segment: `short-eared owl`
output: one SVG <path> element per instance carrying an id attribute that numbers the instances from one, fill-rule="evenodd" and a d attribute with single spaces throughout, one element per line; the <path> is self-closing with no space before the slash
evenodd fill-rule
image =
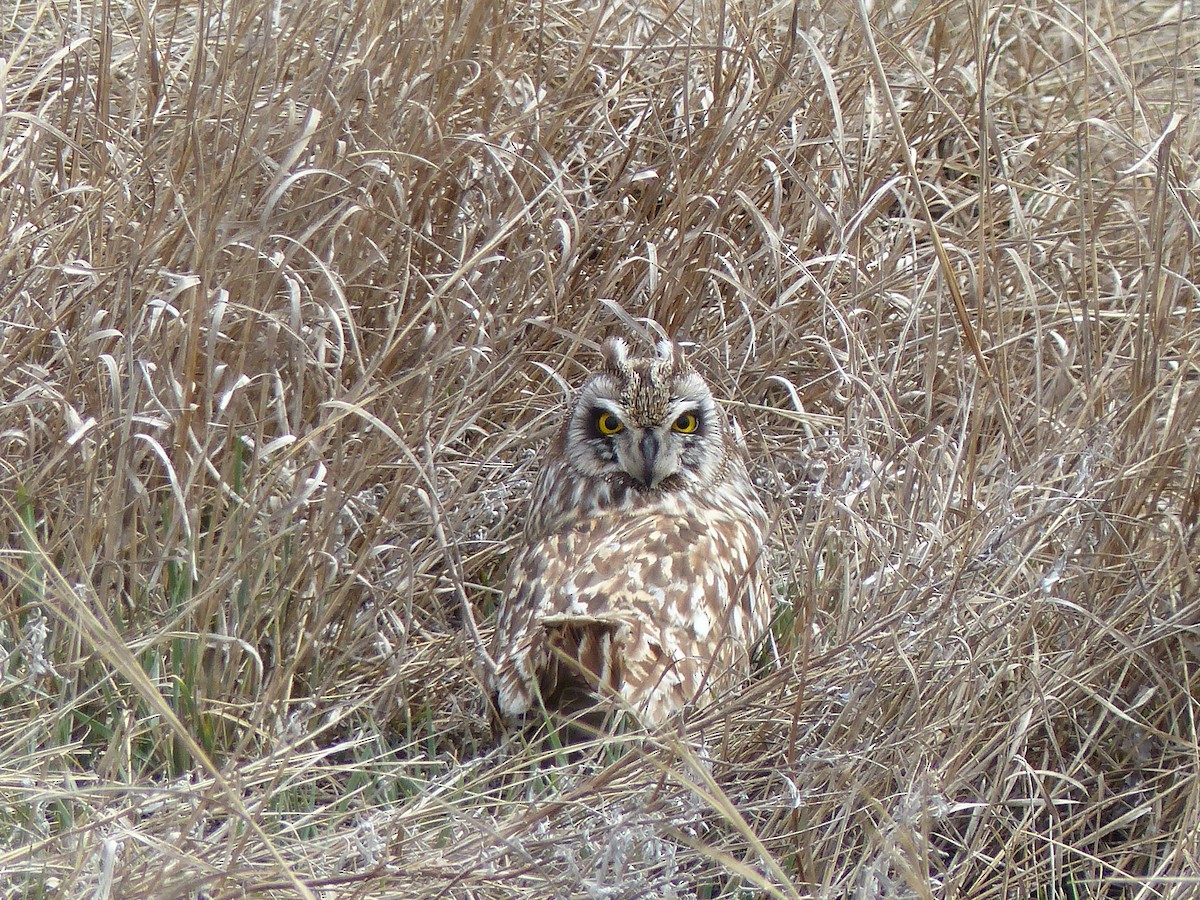
<path id="1" fill-rule="evenodd" d="M 547 709 L 573 712 L 593 706 L 598 697 L 620 697 L 646 724 L 659 724 L 687 703 L 702 699 L 746 677 L 752 648 L 767 627 L 771 609 L 763 557 L 768 518 L 747 474 L 743 441 L 679 346 L 664 340 L 652 358 L 631 358 L 625 342 L 610 338 L 603 346 L 604 365 L 581 388 L 554 443 L 536 487 L 523 540 L 512 563 L 492 649 L 497 668 L 492 685 L 501 714 L 516 717 L 542 702 Z"/>

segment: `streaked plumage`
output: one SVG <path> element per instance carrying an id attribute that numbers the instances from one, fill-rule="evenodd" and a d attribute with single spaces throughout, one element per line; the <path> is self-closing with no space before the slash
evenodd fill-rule
<path id="1" fill-rule="evenodd" d="M 648 724 L 659 724 L 686 704 L 723 690 L 746 676 L 753 647 L 768 626 L 770 606 L 763 556 L 768 517 L 748 478 L 740 435 L 716 404 L 707 386 L 676 344 L 661 342 L 652 358 L 632 359 L 623 341 L 611 339 L 603 345 L 604 367 L 583 385 L 555 441 L 535 489 L 525 535 L 512 563 L 491 652 L 498 666 L 492 685 L 501 714 L 516 717 L 543 702 L 548 709 L 575 711 L 594 705 L 597 696 L 619 695 Z"/>

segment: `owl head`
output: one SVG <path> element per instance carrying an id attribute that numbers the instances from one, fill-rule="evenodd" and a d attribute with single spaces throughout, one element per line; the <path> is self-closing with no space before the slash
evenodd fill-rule
<path id="1" fill-rule="evenodd" d="M 705 381 L 686 359 L 681 346 L 669 341 L 660 342 L 653 357 L 632 358 L 624 341 L 611 337 L 602 347 L 604 366 L 582 386 L 566 426 L 566 457 L 572 467 L 585 476 L 620 482 L 635 490 L 649 492 L 684 490 L 709 484 L 718 478 L 725 468 L 727 425 Z"/>

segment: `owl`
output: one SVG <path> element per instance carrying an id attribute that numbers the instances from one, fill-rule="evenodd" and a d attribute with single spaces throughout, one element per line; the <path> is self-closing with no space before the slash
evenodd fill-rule
<path id="1" fill-rule="evenodd" d="M 664 340 L 650 358 L 634 358 L 623 340 L 610 338 L 602 347 L 603 367 L 583 384 L 568 411 L 537 481 L 524 534 L 511 566 L 491 648 L 495 668 L 490 682 L 499 713 L 510 720 L 540 706 L 557 713 L 578 714 L 604 707 L 633 712 L 645 725 L 657 726 L 686 705 L 708 699 L 747 676 L 753 648 L 768 627 L 771 605 L 763 555 L 769 519 L 747 473 L 745 447 L 740 434 L 677 344 Z"/>

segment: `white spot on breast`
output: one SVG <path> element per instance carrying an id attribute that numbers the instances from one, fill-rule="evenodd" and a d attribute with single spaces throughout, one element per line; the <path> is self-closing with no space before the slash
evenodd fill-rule
<path id="1" fill-rule="evenodd" d="M 565 613 L 573 615 L 585 615 L 588 611 L 580 596 L 577 588 L 573 580 L 566 583 L 564 593 L 566 598 Z"/>

